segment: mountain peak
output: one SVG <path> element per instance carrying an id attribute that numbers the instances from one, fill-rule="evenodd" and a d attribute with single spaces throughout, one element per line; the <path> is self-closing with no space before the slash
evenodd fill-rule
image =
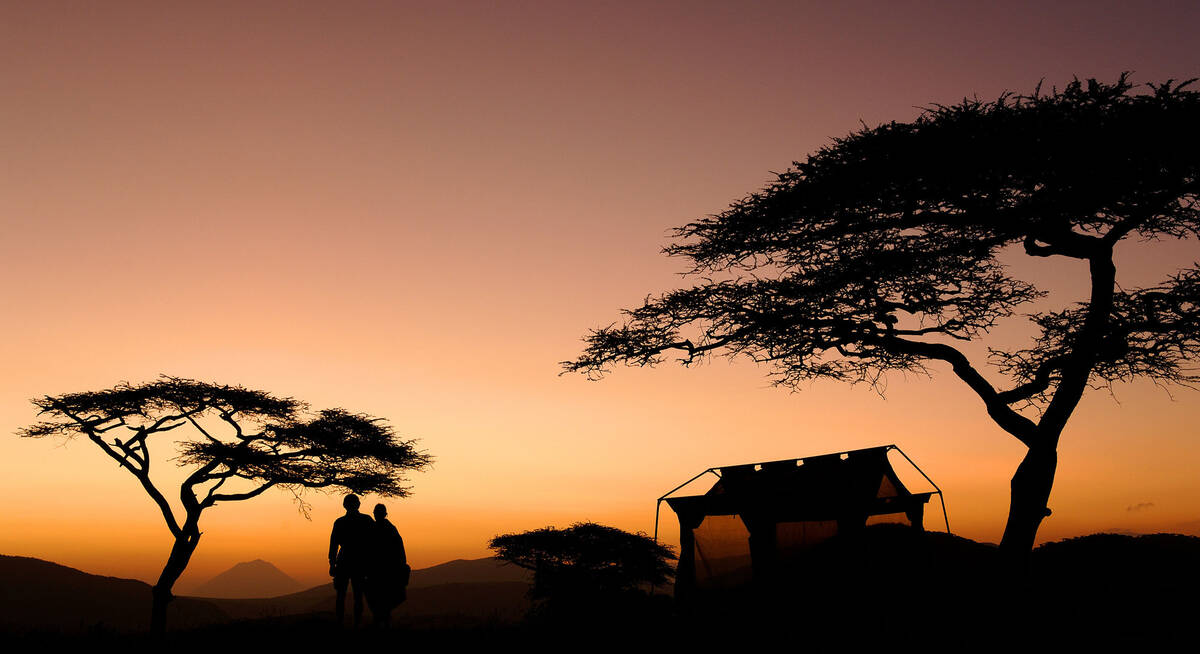
<path id="1" fill-rule="evenodd" d="M 190 594 L 200 597 L 241 598 L 257 598 L 274 597 L 302 590 L 304 586 L 267 561 L 259 558 L 236 564 L 198 587 Z"/>

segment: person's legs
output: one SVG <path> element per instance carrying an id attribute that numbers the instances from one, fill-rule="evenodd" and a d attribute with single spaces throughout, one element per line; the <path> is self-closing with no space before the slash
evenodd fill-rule
<path id="1" fill-rule="evenodd" d="M 360 575 L 356 575 L 351 580 L 351 584 L 353 588 L 353 593 L 354 605 L 353 609 L 354 613 L 354 625 L 356 628 L 360 626 L 363 612 L 364 596 L 364 578 Z"/>
<path id="2" fill-rule="evenodd" d="M 374 626 L 378 627 L 381 626 L 381 620 L 383 613 L 383 607 L 378 580 L 374 578 L 367 578 L 366 595 L 367 604 L 371 611 L 373 619 Z"/>
<path id="3" fill-rule="evenodd" d="M 345 599 L 347 587 L 350 580 L 349 576 L 343 576 L 339 575 L 334 577 L 334 586 L 336 593 L 335 610 L 335 614 L 338 625 L 340 626 L 344 623 L 345 605 Z"/>

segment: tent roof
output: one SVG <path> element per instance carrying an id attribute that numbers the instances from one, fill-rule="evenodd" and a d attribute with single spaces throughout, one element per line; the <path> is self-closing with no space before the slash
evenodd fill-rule
<path id="1" fill-rule="evenodd" d="M 708 515 L 741 515 L 745 518 L 760 518 L 776 520 L 833 520 L 850 515 L 872 515 L 904 511 L 914 504 L 927 502 L 931 493 L 912 494 L 903 486 L 887 458 L 887 452 L 894 447 L 890 445 L 816 456 L 722 467 L 716 470 L 721 478 L 703 495 L 665 499 L 681 518 Z"/>

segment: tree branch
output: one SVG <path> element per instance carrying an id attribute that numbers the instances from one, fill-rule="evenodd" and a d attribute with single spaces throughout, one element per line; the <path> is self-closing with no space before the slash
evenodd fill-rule
<path id="1" fill-rule="evenodd" d="M 1141 226 L 1145 221 L 1145 216 L 1139 214 L 1128 217 L 1120 221 L 1111 228 L 1100 238 L 1104 243 L 1111 247 L 1134 230 Z"/>
<path id="2" fill-rule="evenodd" d="M 201 502 L 197 500 L 194 490 L 194 486 L 205 481 L 210 473 L 223 464 L 223 461 L 219 458 L 215 458 L 191 473 L 181 484 L 181 500 L 188 512 L 198 511 L 204 508 Z"/>
<path id="3" fill-rule="evenodd" d="M 232 426 L 235 432 L 236 437 L 240 440 L 250 440 L 244 435 L 242 427 L 237 421 L 233 419 L 233 412 L 227 412 L 222 410 L 219 413 L 220 418 Z"/>
<path id="4" fill-rule="evenodd" d="M 221 442 L 214 437 L 195 420 L 192 414 L 185 414 L 186 419 L 203 435 L 212 442 Z M 182 411 L 183 409 L 177 405 L 176 406 Z"/>
<path id="5" fill-rule="evenodd" d="M 153 484 L 145 470 L 140 470 L 129 464 L 126 458 L 121 456 L 103 441 L 100 435 L 88 432 L 89 439 L 96 443 L 103 451 L 132 473 L 158 507 L 163 516 L 172 535 L 178 537 L 182 532 L 169 503 L 161 492 Z"/>
<path id="6" fill-rule="evenodd" d="M 1052 373 L 1062 368 L 1066 361 L 1067 356 L 1056 356 L 1042 361 L 1038 366 L 1031 380 L 1006 391 L 999 392 L 997 395 L 1000 400 L 1008 404 L 1030 399 L 1042 393 L 1048 389 L 1053 381 Z"/>
<path id="7" fill-rule="evenodd" d="M 256 497 L 277 484 L 275 481 L 270 481 L 253 490 L 244 493 L 230 494 L 211 494 L 206 500 L 207 506 L 211 506 L 220 501 L 239 501 L 249 499 Z"/>
<path id="8" fill-rule="evenodd" d="M 200 506 L 205 507 L 213 505 L 212 498 L 216 493 L 232 475 L 224 475 L 217 478 L 218 480 L 216 484 L 209 489 L 203 501 L 201 501 Z"/>
<path id="9" fill-rule="evenodd" d="M 880 339 L 879 345 L 884 348 L 930 359 L 936 359 L 950 363 L 955 374 L 971 388 L 983 401 L 988 413 L 999 426 L 1028 446 L 1032 446 L 1037 426 L 1032 421 L 1013 410 L 1000 396 L 991 384 L 972 366 L 966 356 L 949 345 L 906 340 L 895 337 L 885 337 Z"/>
<path id="10" fill-rule="evenodd" d="M 148 453 L 145 448 L 144 440 L 135 437 L 129 441 L 123 442 L 118 439 L 114 438 L 114 445 L 122 451 L 124 455 L 139 464 L 141 472 L 148 472 L 149 466 L 149 460 Z M 129 446 L 128 442 L 133 442 L 147 456 L 142 456 L 137 453 L 135 448 Z"/>
<path id="11" fill-rule="evenodd" d="M 1044 257 L 1059 255 L 1079 259 L 1088 259 L 1096 255 L 1098 249 L 1104 247 L 1104 243 L 1102 239 L 1075 232 L 1067 228 L 1052 230 L 1039 230 L 1026 235 L 1023 241 L 1025 253 L 1031 256 Z"/>

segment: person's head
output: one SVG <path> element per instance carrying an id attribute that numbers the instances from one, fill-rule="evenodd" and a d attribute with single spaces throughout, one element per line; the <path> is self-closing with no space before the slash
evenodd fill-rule
<path id="1" fill-rule="evenodd" d="M 343 505 L 347 512 L 357 512 L 361 504 L 360 500 L 355 494 L 350 494 L 345 497 L 343 501 Z"/>
<path id="2" fill-rule="evenodd" d="M 384 504 L 380 503 L 375 505 L 373 513 L 376 520 L 381 520 L 385 518 L 387 514 L 387 510 Z"/>

